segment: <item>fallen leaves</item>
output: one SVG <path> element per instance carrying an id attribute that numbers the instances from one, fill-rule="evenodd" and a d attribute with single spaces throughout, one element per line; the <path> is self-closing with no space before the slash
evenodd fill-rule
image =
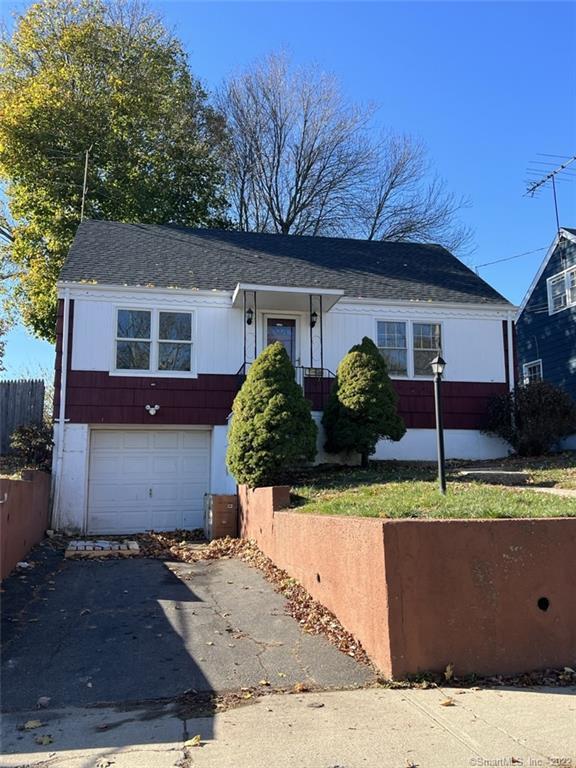
<path id="1" fill-rule="evenodd" d="M 261 571 L 264 576 L 287 601 L 286 613 L 298 621 L 302 629 L 310 634 L 323 635 L 340 650 L 360 663 L 370 664 L 368 657 L 361 645 L 353 636 L 344 629 L 338 620 L 327 608 L 315 601 L 301 585 L 284 571 L 276 567 L 272 561 L 261 552 L 253 541 L 227 537 L 214 540 L 202 546 L 197 546 L 198 542 L 203 540 L 203 535 L 201 531 L 151 532 L 138 536 L 141 555 L 163 559 L 175 559 L 187 563 L 225 558 L 236 558 Z M 239 639 L 241 634 L 234 634 L 233 639 Z M 230 585 L 236 582 L 228 581 Z"/>
<path id="2" fill-rule="evenodd" d="M 34 720 L 29 720 L 25 722 L 23 726 L 24 730 L 30 730 L 39 728 L 43 726 L 43 722 L 39 720 L 33 719 Z"/>
<path id="3" fill-rule="evenodd" d="M 53 743 L 53 739 L 51 735 L 45 734 L 47 735 L 37 735 L 34 740 L 36 744 L 43 746 L 46 746 L 52 743 Z"/>
<path id="4" fill-rule="evenodd" d="M 440 706 L 447 707 L 451 707 L 456 706 L 456 704 L 453 698 L 449 697 L 440 702 Z"/>

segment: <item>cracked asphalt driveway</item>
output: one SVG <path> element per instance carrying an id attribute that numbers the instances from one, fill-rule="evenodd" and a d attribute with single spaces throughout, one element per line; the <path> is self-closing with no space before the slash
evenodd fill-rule
<path id="1" fill-rule="evenodd" d="M 373 679 L 373 672 L 337 650 L 322 637 L 309 635 L 284 611 L 285 599 L 276 593 L 258 571 L 237 560 L 225 559 L 187 564 L 140 559 L 99 561 L 65 561 L 51 582 L 39 586 L 2 651 L 2 708 L 6 711 L 33 710 L 40 696 L 50 697 L 50 708 L 87 707 L 105 703 L 115 705 L 171 698 L 190 690 L 220 693 L 258 685 L 265 679 L 273 687 L 289 688 L 299 682 L 322 688 L 347 688 L 364 685 Z"/>

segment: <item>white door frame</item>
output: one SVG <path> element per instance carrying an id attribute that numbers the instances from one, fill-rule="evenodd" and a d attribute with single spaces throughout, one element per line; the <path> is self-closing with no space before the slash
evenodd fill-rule
<path id="1" fill-rule="evenodd" d="M 267 324 L 269 319 L 286 319 L 295 321 L 295 357 L 294 366 L 302 366 L 302 352 L 301 337 L 302 313 L 292 312 L 285 312 L 281 311 L 275 312 L 267 310 L 262 312 L 262 319 L 260 331 L 260 352 L 267 346 Z"/>

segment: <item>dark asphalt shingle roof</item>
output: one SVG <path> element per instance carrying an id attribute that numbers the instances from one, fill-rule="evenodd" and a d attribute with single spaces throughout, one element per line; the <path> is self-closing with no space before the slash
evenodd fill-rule
<path id="1" fill-rule="evenodd" d="M 407 301 L 501 304 L 507 302 L 502 296 L 442 246 L 429 244 L 367 241 L 339 238 L 309 237 L 214 230 L 87 220 L 81 223 L 60 275 L 60 280 L 70 282 L 94 282 L 101 284 L 168 287 L 205 290 L 233 290 L 239 282 L 267 285 L 343 289 L 346 296 Z"/>

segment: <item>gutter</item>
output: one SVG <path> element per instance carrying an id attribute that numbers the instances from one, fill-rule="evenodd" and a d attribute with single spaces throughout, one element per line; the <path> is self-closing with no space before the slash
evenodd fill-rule
<path id="1" fill-rule="evenodd" d="M 60 511 L 59 507 L 63 480 L 62 475 L 64 448 L 64 436 L 66 401 L 69 336 L 70 293 L 70 289 L 66 287 L 63 292 L 64 305 L 63 310 L 63 321 L 61 357 L 60 397 L 57 430 L 57 451 L 56 460 L 53 467 L 55 476 L 55 490 L 53 504 L 53 527 L 58 531 L 59 525 Z"/>

